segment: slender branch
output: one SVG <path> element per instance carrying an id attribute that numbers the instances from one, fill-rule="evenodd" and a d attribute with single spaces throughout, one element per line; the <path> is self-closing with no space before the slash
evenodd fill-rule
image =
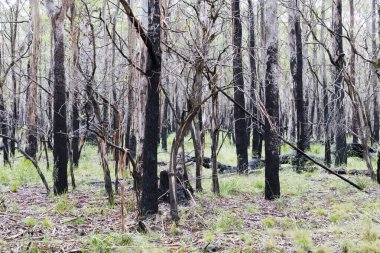
<path id="1" fill-rule="evenodd" d="M 363 188 L 346 178 L 338 174 L 333 170 L 321 163 L 317 161 L 298 148 L 298 147 L 283 137 L 275 130 L 276 134 L 276 136 L 280 139 L 285 143 L 301 154 L 301 155 L 320 167 L 325 170 L 336 176 L 356 188 L 367 193 Z M 249 112 L 242 106 L 237 102 L 221 89 L 217 86 L 216 87 L 226 98 L 232 102 L 248 115 L 257 121 L 260 125 L 265 126 L 265 123 Z"/>

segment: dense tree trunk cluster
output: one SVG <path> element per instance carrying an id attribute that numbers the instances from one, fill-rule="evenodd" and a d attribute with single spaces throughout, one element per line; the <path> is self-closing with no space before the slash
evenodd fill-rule
<path id="1" fill-rule="evenodd" d="M 31 0 L 23 3 L 18 0 L 1 3 L 0 40 L 0 113 L 1 149 L 5 166 L 11 166 L 19 153 L 32 162 L 48 192 L 49 187 L 40 164 L 44 157 L 47 169 L 53 165 L 54 194 L 63 194 L 76 187 L 75 172 L 81 165 L 81 151 L 84 146 L 97 145 L 99 161 L 104 177 L 104 186 L 110 203 L 114 204 L 114 194 L 124 194 L 125 170 L 130 163 L 138 219 L 158 213 L 161 194 L 169 203 L 172 220 L 179 221 L 178 198 L 184 192 L 190 200 L 193 195 L 191 184 L 195 183 L 197 192 L 206 190 L 202 180 L 211 179 L 211 191 L 218 196 L 222 193 L 219 172 L 222 147 L 230 140 L 235 149 L 228 154 L 233 162 L 230 173 L 248 172 L 252 159 L 261 165 L 265 160 L 265 199 L 272 200 L 280 197 L 280 149 L 290 147 L 295 153 L 285 153 L 283 157 L 295 157 L 294 167 L 300 173 L 307 165 L 307 160 L 356 187 L 361 187 L 342 176 L 329 166 L 334 161 L 335 166 L 346 166 L 350 155 L 363 158 L 367 167 L 365 174 L 380 182 L 380 164 L 375 171 L 370 158 L 379 142 L 380 121 L 377 83 L 379 72 L 378 50 L 380 16 L 375 14 L 379 1 L 335 1 L 318 0 L 310 3 L 294 0 L 281 4 L 276 0 L 235 0 L 227 1 L 193 0 L 188 1 L 130 0 L 96 3 L 87 0 L 77 1 Z M 361 29 L 356 17 L 357 13 L 368 17 L 369 29 Z M 307 154 L 308 148 L 323 147 L 319 158 Z M 165 168 L 159 167 L 161 154 L 168 160 Z M 209 179 L 203 171 L 203 166 L 212 168 Z M 164 170 L 165 182 L 159 182 L 158 174 Z M 194 164 L 194 169 L 185 162 L 189 156 Z M 341 17 L 349 9 L 350 19 L 346 20 Z M 287 14 L 287 23 L 278 15 Z M 50 151 L 53 155 L 53 163 L 49 162 Z M 187 145 L 191 138 L 192 149 Z M 177 171 L 184 171 L 179 178 Z M 323 157 L 325 165 L 318 161 Z"/>

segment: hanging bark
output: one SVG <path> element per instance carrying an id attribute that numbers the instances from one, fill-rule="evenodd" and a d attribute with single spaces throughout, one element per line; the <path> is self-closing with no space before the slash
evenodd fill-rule
<path id="1" fill-rule="evenodd" d="M 279 166 L 279 155 L 280 141 L 277 135 L 277 130 L 279 118 L 279 98 L 278 69 L 278 31 L 277 0 L 270 0 L 265 2 L 265 19 L 266 39 L 267 61 L 265 84 L 266 103 L 265 104 L 268 115 L 270 118 L 266 117 L 265 124 L 265 198 L 271 200 L 280 197 Z"/>
<path id="2" fill-rule="evenodd" d="M 231 7 L 232 11 L 233 35 L 233 44 L 234 48 L 233 59 L 233 75 L 234 97 L 235 100 L 245 108 L 244 83 L 241 50 L 242 52 L 242 29 L 240 17 L 240 0 L 232 0 Z M 247 139 L 247 125 L 244 112 L 241 109 L 234 105 L 235 136 L 236 140 L 236 144 L 237 164 L 239 173 L 246 171 L 248 166 Z"/>

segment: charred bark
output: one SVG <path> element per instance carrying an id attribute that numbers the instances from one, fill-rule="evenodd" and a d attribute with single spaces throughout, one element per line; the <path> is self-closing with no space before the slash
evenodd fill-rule
<path id="1" fill-rule="evenodd" d="M 234 48 L 233 59 L 233 75 L 234 97 L 235 101 L 240 104 L 243 108 L 245 107 L 244 86 L 243 70 L 242 63 L 242 29 L 240 17 L 240 0 L 232 0 L 231 9 L 232 9 L 233 27 L 233 44 Z M 239 169 L 239 173 L 246 171 L 248 166 L 247 139 L 247 125 L 244 111 L 235 105 L 234 106 L 234 112 L 235 132 L 236 144 L 237 164 Z"/>
<path id="2" fill-rule="evenodd" d="M 277 133 L 277 129 L 279 118 L 279 97 L 278 74 L 278 33 L 277 0 L 270 0 L 265 2 L 265 27 L 267 31 L 266 36 L 267 59 L 266 68 L 265 85 L 266 109 L 270 118 L 266 117 L 265 122 L 265 199 L 272 200 L 280 197 L 279 165 L 279 153 L 280 141 Z"/>
<path id="3" fill-rule="evenodd" d="M 149 54 L 146 74 L 148 79 L 148 93 L 146 106 L 145 125 L 144 133 L 143 160 L 142 169 L 143 167 L 142 184 L 141 207 L 143 216 L 153 214 L 158 212 L 158 192 L 157 169 L 157 153 L 159 134 L 159 87 L 161 72 L 161 60 L 160 37 L 160 11 L 159 0 L 149 0 L 148 5 L 149 9 L 148 13 L 149 19 L 148 31 L 149 37 L 152 43 L 152 48 L 148 49 Z"/>

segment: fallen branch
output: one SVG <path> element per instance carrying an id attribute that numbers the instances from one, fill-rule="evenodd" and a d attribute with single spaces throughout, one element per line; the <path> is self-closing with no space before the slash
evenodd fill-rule
<path id="1" fill-rule="evenodd" d="M 294 144 L 287 140 L 275 131 L 278 138 L 298 152 L 301 155 L 305 158 L 327 171 L 346 182 L 359 190 L 367 193 L 363 188 L 346 178 L 340 175 L 330 168 L 319 162 L 314 159 L 301 150 Z M 261 126 L 265 126 L 265 124 L 259 119 L 255 116 L 249 112 L 221 89 L 220 88 L 216 86 L 216 87 L 226 98 L 232 102 L 248 115 L 257 121 Z"/>
<path id="2" fill-rule="evenodd" d="M 51 193 L 47 182 L 45 177 L 42 172 L 39 166 L 38 165 L 37 161 L 27 154 L 21 147 L 18 140 L 14 138 L 0 134 L 0 137 L 2 137 L 10 140 L 16 143 L 18 151 L 28 160 L 31 161 L 35 168 L 45 187 L 47 191 L 47 194 Z"/>

